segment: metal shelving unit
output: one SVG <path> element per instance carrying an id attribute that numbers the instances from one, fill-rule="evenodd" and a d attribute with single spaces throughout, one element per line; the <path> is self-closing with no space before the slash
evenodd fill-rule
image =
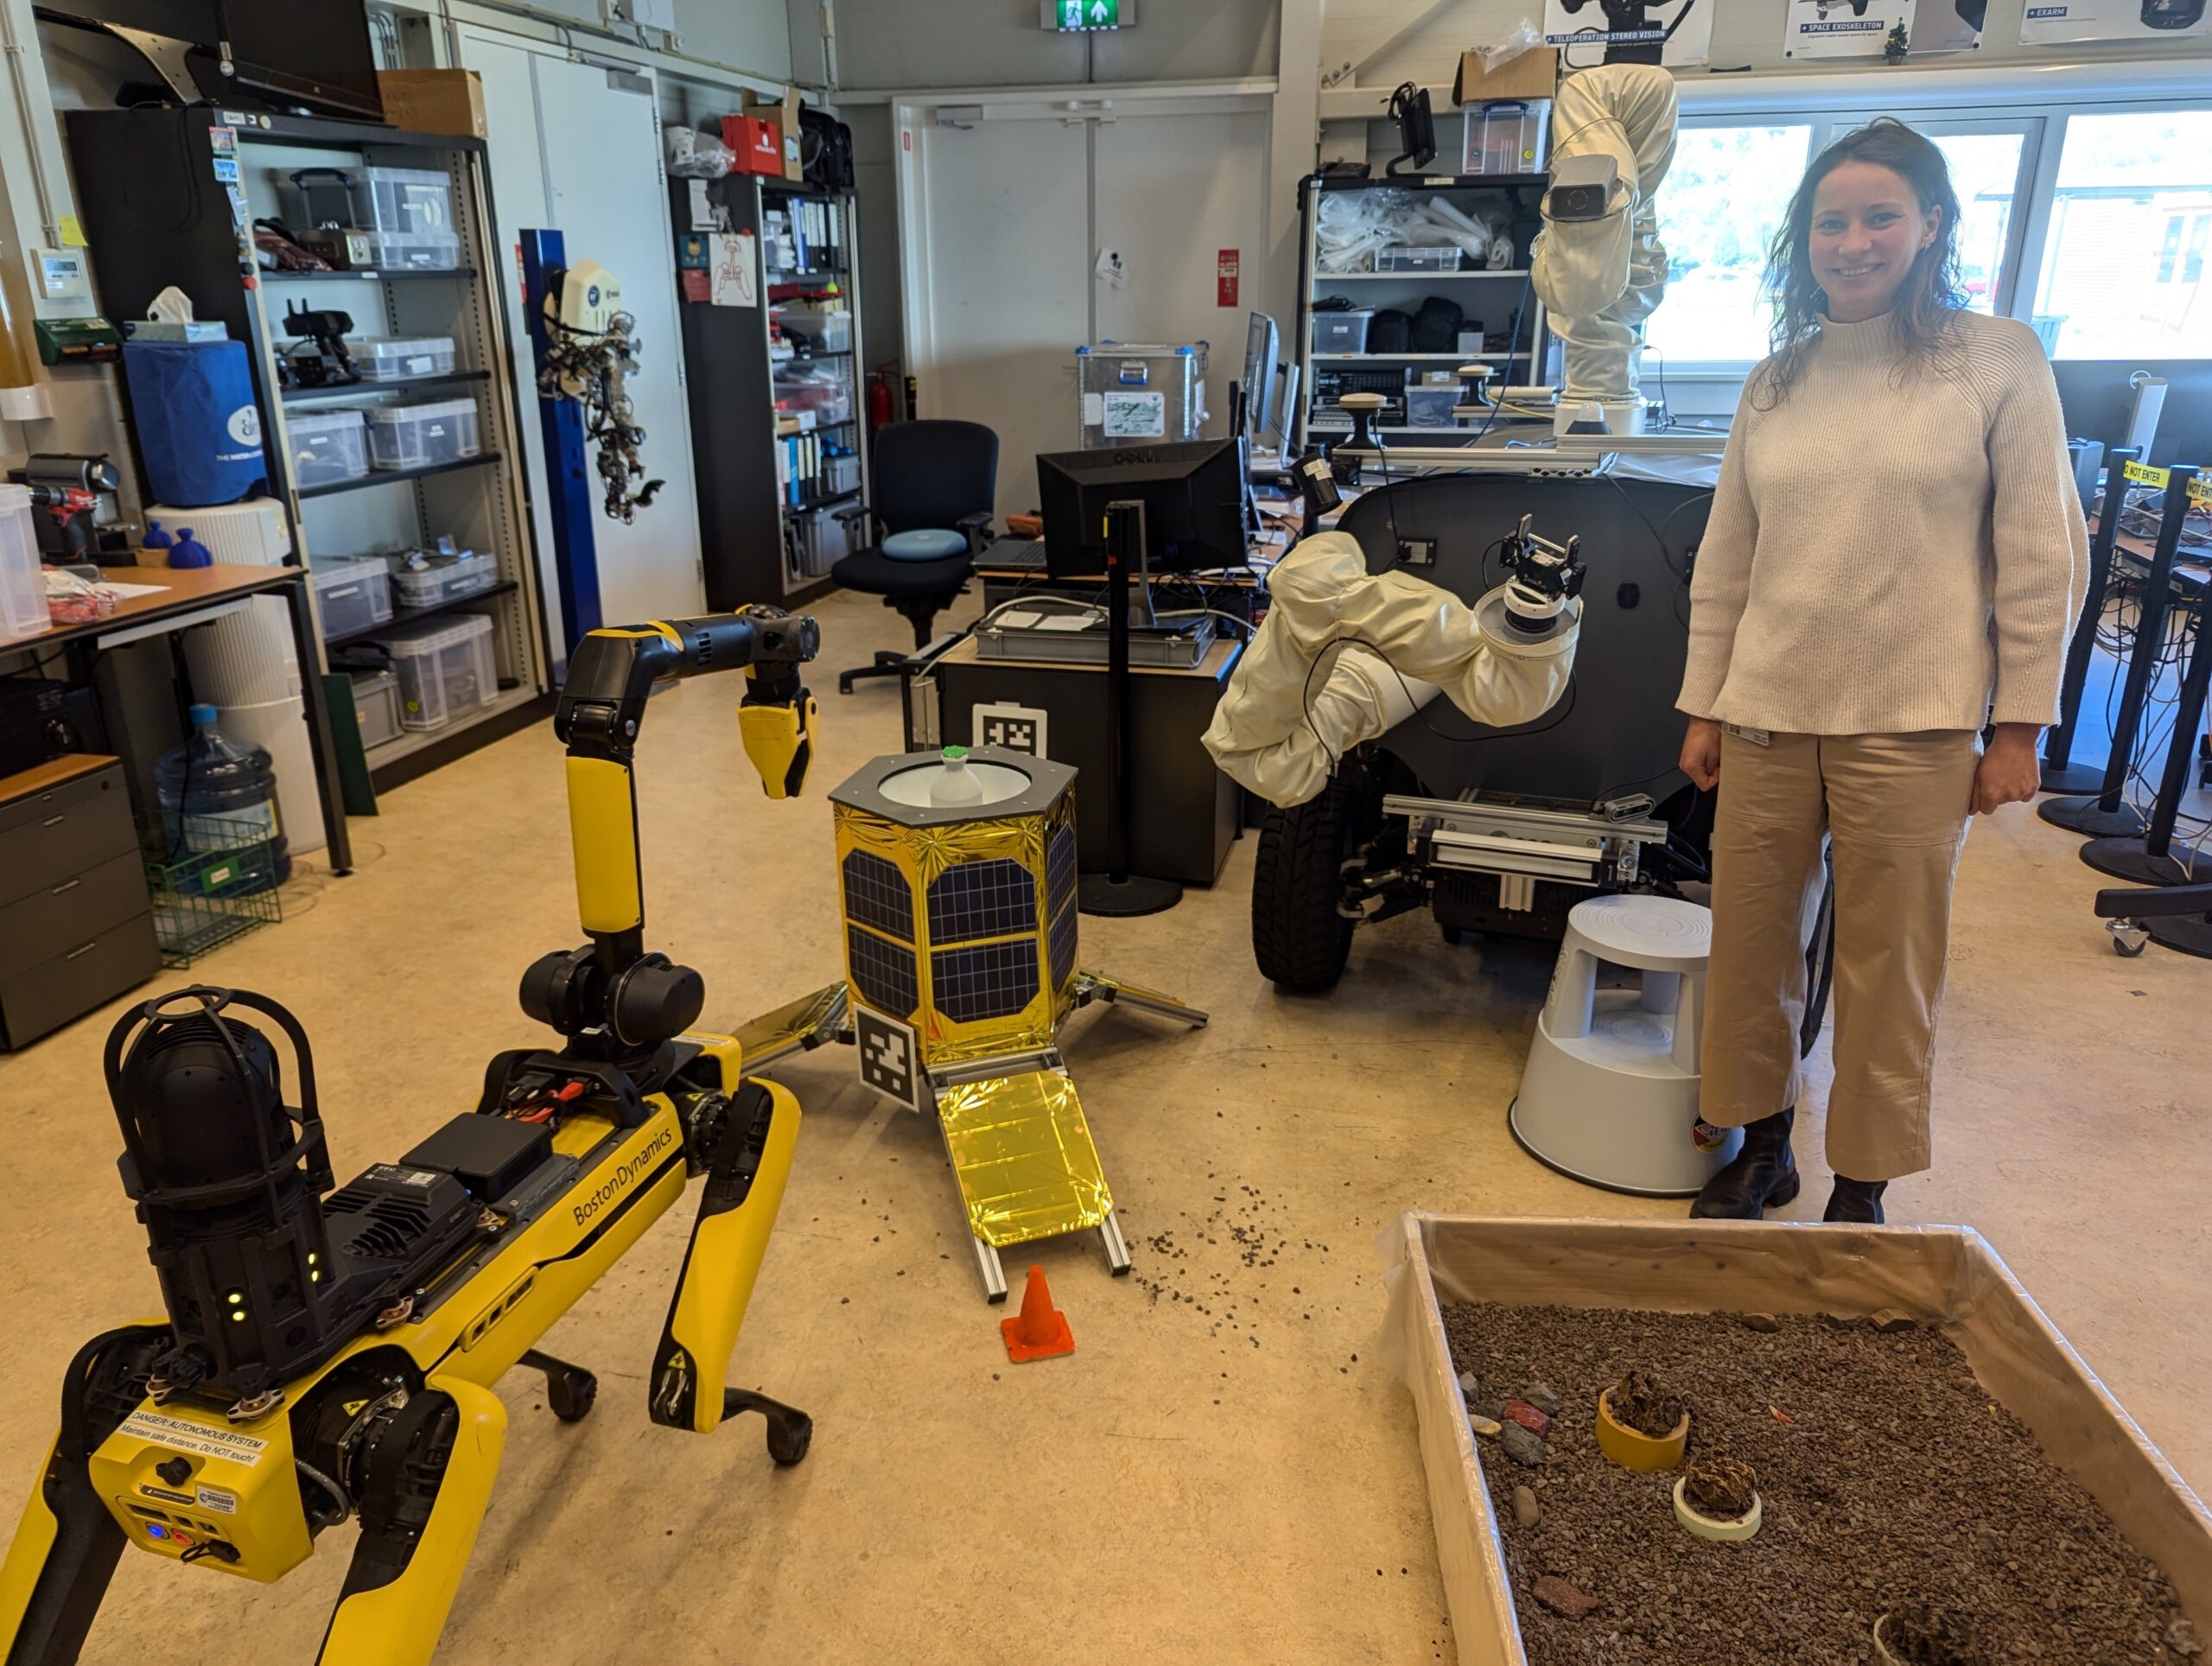
<path id="1" fill-rule="evenodd" d="M 1410 384 L 1415 369 L 1484 362 L 1502 366 L 1502 383 L 1535 381 L 1548 349 L 1549 334 L 1542 305 L 1530 289 L 1527 257 L 1540 223 L 1536 206 L 1548 176 L 1539 174 L 1418 179 L 1309 177 L 1301 188 L 1301 282 L 1295 347 L 1300 374 L 1296 440 L 1302 447 L 1324 389 L 1316 384 L 1334 366 L 1368 373 L 1404 366 Z M 1445 197 L 1456 204 L 1505 210 L 1520 262 L 1511 268 L 1431 271 L 1324 272 L 1315 267 L 1319 203 L 1325 196 L 1344 192 L 1395 188 Z M 1448 294 L 1493 337 L 1510 331 L 1517 311 L 1526 347 L 1510 340 L 1503 349 L 1482 353 L 1323 353 L 1313 350 L 1314 302 L 1332 294 L 1353 298 L 1359 307 L 1414 311 L 1425 296 Z M 1388 425 L 1385 433 L 1417 433 L 1438 444 L 1451 444 L 1455 429 Z M 1325 422 L 1318 425 L 1323 432 L 1348 431 Z"/>

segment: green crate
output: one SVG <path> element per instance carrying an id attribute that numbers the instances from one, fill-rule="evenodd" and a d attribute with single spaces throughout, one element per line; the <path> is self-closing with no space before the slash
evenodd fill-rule
<path id="1" fill-rule="evenodd" d="M 275 849 L 267 829 L 226 817 L 184 816 L 176 830 L 177 860 L 145 863 L 163 967 L 181 970 L 223 944 L 282 918 Z"/>

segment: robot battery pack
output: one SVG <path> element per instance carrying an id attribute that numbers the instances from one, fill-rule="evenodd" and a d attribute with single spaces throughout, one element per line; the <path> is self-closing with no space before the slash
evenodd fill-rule
<path id="1" fill-rule="evenodd" d="M 510 1195 L 551 1152 L 551 1126 L 546 1123 L 532 1124 L 488 1115 L 466 1114 L 454 1119 L 404 1155 L 403 1164 L 448 1173 L 461 1182 L 479 1202 L 491 1205 Z"/>

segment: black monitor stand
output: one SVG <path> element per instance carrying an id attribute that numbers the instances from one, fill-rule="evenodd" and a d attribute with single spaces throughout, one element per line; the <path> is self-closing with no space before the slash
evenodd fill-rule
<path id="1" fill-rule="evenodd" d="M 1129 874 L 1132 771 L 1128 742 L 1132 684 L 1129 655 L 1129 614 L 1132 567 L 1145 568 L 1145 505 L 1129 499 L 1109 504 L 1106 559 L 1109 587 L 1108 735 L 1111 799 L 1108 871 L 1079 875 L 1078 906 L 1083 913 L 1104 917 L 1135 917 L 1163 912 L 1180 902 L 1183 887 L 1178 882 Z M 1149 610 L 1149 570 L 1143 578 Z"/>
<path id="2" fill-rule="evenodd" d="M 2081 795 L 2101 792 L 2106 764 L 2073 760 L 2087 676 L 2094 658 L 2097 636 L 2110 599 L 2114 550 L 2122 516 L 2120 511 L 2126 493 L 2125 466 L 2144 455 L 2139 449 L 2119 447 L 2107 454 L 2102 446 L 2090 442 L 2097 459 L 2087 460 L 2076 480 L 2088 477 L 2082 495 L 2085 502 L 2094 489 L 2094 474 L 2101 462 L 2107 469 L 2106 506 L 2089 547 L 2088 583 L 2069 647 L 2060 686 L 2060 721 L 2047 732 L 2039 787 L 2044 793 Z"/>

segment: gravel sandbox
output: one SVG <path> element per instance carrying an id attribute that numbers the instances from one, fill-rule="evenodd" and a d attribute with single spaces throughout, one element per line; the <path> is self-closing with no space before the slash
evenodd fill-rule
<path id="1" fill-rule="evenodd" d="M 1470 1409 L 1490 1415 L 1541 1383 L 1560 1396 L 1539 1466 L 1515 1461 L 1495 1436 L 1478 1440 L 1529 1657 L 1535 1666 L 1874 1662 L 1873 1624 L 1885 1611 L 1919 1603 L 1962 1621 L 1974 1647 L 1957 1664 L 2037 1660 L 2084 1666 L 2211 1664 L 2164 1574 L 2130 1545 L 2088 1491 L 2048 1461 L 2028 1428 L 1989 1399 L 1955 1345 L 1933 1328 L 1877 1329 L 1823 1319 L 1453 1304 L 1441 1313 L 1456 1371 L 1474 1376 Z M 1607 1460 L 1593 1438 L 1597 1396 L 1636 1365 L 1647 1369 L 1692 1412 L 1688 1457 L 1726 1455 L 1751 1466 L 1764 1522 L 1749 1542 L 1720 1544 L 1693 1537 L 1674 1518 L 1671 1493 L 1681 1472 L 1637 1475 Z M 1535 1524 L 1514 1507 L 1516 1485 L 1534 1493 Z"/>

